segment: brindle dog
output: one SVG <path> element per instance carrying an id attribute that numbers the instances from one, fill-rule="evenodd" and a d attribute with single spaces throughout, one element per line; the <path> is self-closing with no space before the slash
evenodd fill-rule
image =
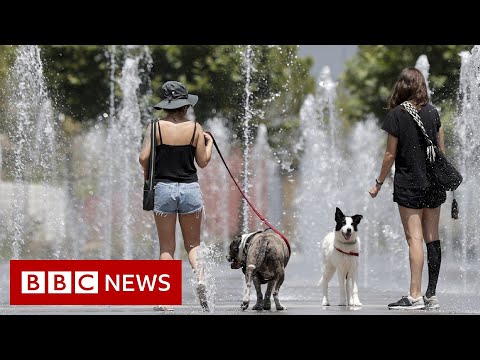
<path id="1" fill-rule="evenodd" d="M 252 310 L 271 310 L 271 302 L 270 298 L 273 290 L 273 296 L 277 310 L 284 310 L 288 309 L 279 301 L 279 291 L 284 279 L 285 267 L 287 266 L 290 256 L 289 250 L 285 242 L 279 235 L 272 231 L 259 231 L 257 232 L 236 236 L 230 245 L 229 254 L 226 259 L 231 263 L 231 269 L 237 269 L 241 267 L 245 276 L 246 286 L 241 309 L 245 310 L 249 307 L 251 286 L 252 278 L 257 294 L 257 300 Z M 264 297 L 261 290 L 261 284 L 267 284 L 267 288 Z"/>

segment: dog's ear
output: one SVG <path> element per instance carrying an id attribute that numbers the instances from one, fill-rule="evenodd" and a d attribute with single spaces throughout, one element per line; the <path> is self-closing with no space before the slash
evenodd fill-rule
<path id="1" fill-rule="evenodd" d="M 360 215 L 356 214 L 357 215 L 353 215 L 352 218 L 354 224 L 357 225 L 358 225 L 363 217 L 364 216 Z"/>
<path id="2" fill-rule="evenodd" d="M 336 208 L 335 217 L 335 221 L 337 222 L 343 218 L 345 217 L 345 216 L 341 210 L 337 207 Z"/>

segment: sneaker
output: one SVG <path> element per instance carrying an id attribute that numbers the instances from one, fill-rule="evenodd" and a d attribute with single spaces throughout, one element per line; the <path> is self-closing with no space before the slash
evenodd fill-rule
<path id="1" fill-rule="evenodd" d="M 202 311 L 207 312 L 209 312 L 209 309 L 207 299 L 207 289 L 205 284 L 201 283 L 197 286 L 197 287 L 196 291 L 200 302 L 201 308 L 202 306 Z"/>
<path id="2" fill-rule="evenodd" d="M 429 298 L 428 299 L 425 295 L 424 298 L 424 300 L 426 308 L 427 309 L 439 309 L 440 307 L 437 297 L 434 295 Z"/>
<path id="3" fill-rule="evenodd" d="M 410 310 L 425 309 L 425 305 L 424 301 L 423 296 L 420 297 L 416 299 L 410 296 L 403 296 L 400 300 L 394 303 L 389 304 L 387 308 L 394 310 L 400 309 L 398 310 Z"/>

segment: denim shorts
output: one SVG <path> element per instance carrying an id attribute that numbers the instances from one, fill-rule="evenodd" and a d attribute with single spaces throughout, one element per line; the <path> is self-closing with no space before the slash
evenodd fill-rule
<path id="1" fill-rule="evenodd" d="M 172 214 L 176 213 L 181 214 L 187 214 L 196 213 L 202 210 L 204 206 L 201 190 L 198 182 L 184 183 L 162 181 L 155 184 L 154 212 L 156 215 L 167 214 Z"/>
<path id="2" fill-rule="evenodd" d="M 394 185 L 393 201 L 404 207 L 409 208 L 415 209 L 430 208 L 436 208 L 442 205 L 446 200 L 446 192 L 442 190 L 439 190 L 433 187 L 429 187 L 425 189 L 418 189 L 406 188 L 396 185 Z"/>

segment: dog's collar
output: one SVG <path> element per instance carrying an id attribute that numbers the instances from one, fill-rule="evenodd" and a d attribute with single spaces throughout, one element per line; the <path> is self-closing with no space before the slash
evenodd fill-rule
<path id="1" fill-rule="evenodd" d="M 355 252 L 346 252 L 336 247 L 335 248 L 336 250 L 344 254 L 354 256 L 359 256 L 359 253 Z"/>
<path id="2" fill-rule="evenodd" d="M 255 232 L 244 234 L 242 234 L 242 238 L 241 242 L 239 246 L 239 253 L 241 257 L 239 262 L 244 264 L 246 257 L 249 242 L 253 237 L 255 235 L 263 231 L 257 231 Z"/>

